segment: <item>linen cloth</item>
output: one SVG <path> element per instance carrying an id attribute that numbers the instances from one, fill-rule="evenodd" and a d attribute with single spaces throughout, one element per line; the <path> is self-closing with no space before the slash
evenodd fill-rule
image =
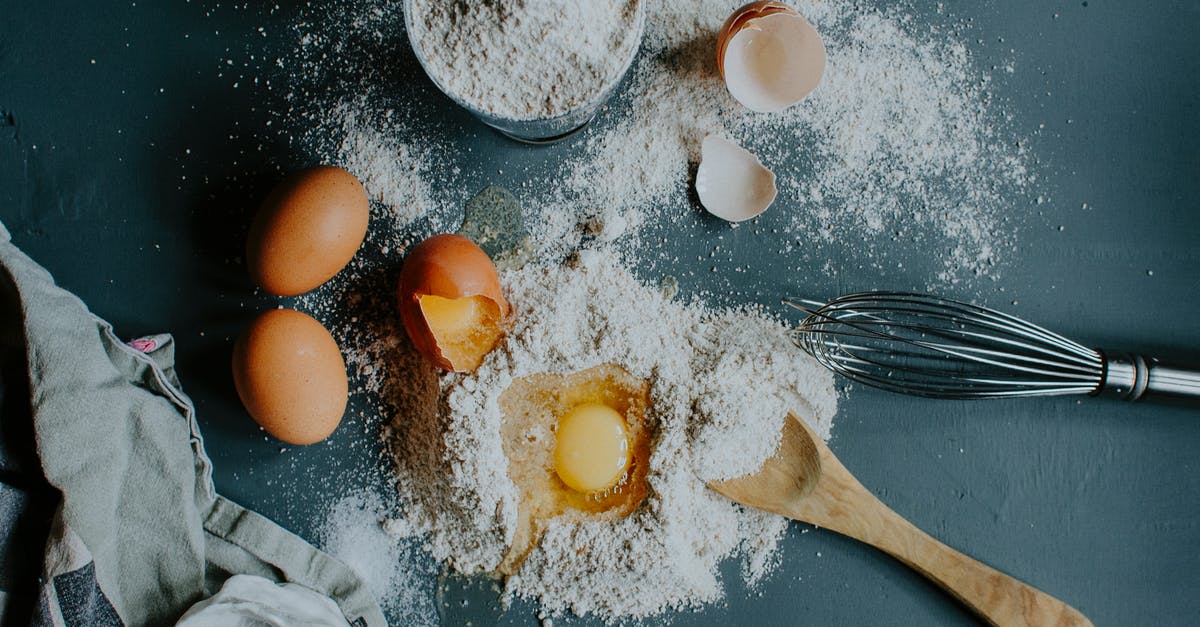
<path id="1" fill-rule="evenodd" d="M 347 567 L 276 524 L 218 495 L 191 400 L 184 393 L 174 368 L 174 344 L 170 335 L 156 335 L 125 344 L 107 322 L 92 314 L 78 298 L 55 285 L 51 275 L 13 245 L 7 229 L 0 223 L 0 403 L 4 413 L 0 435 L 0 619 L 44 625 L 172 625 L 191 605 L 216 592 L 231 575 L 248 574 L 301 586 L 332 598 L 349 624 L 366 627 L 387 624 L 367 585 Z M 40 563 L 40 576 L 27 574 L 31 563 Z"/>

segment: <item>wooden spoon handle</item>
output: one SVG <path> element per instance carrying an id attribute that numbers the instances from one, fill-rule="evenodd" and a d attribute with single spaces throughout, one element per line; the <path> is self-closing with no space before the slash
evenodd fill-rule
<path id="1" fill-rule="evenodd" d="M 1065 603 L 1033 587 L 950 548 L 927 534 L 887 507 L 863 488 L 865 495 L 858 505 L 871 513 L 865 517 L 876 522 L 875 530 L 849 529 L 843 532 L 885 551 L 928 578 L 955 597 L 992 625 L 1064 626 L 1092 626 L 1091 622 L 1082 614 Z"/>
<path id="2" fill-rule="evenodd" d="M 1091 622 L 1081 613 L 1058 599 L 948 547 L 927 534 L 889 508 L 860 483 L 802 422 L 797 421 L 807 432 L 819 455 L 820 478 L 810 492 L 795 495 L 770 510 L 847 535 L 885 551 L 928 578 L 962 602 L 990 624 L 1005 626 L 1091 626 Z"/>
<path id="3" fill-rule="evenodd" d="M 1029 585 L 984 564 L 949 547 L 928 535 L 889 509 L 895 521 L 887 540 L 876 545 L 930 579 L 993 625 L 1091 626 L 1091 622 L 1079 612 L 1065 603 Z"/>

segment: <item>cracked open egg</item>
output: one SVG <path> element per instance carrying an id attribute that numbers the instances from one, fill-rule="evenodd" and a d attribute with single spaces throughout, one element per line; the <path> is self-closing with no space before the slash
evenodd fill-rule
<path id="1" fill-rule="evenodd" d="M 731 95 L 749 109 L 759 112 L 776 112 L 800 102 L 818 86 L 822 78 L 826 61 L 825 46 L 815 28 L 792 8 L 780 2 L 761 1 L 745 5 L 732 13 L 723 25 L 717 40 L 717 65 Z"/>
<path id="2" fill-rule="evenodd" d="M 398 290 L 398 307 L 403 324 L 415 348 L 433 364 L 448 371 L 467 372 L 475 370 L 503 335 L 503 319 L 509 312 L 509 305 L 503 297 L 496 268 L 487 253 L 466 237 L 452 234 L 442 234 L 428 238 L 417 245 L 409 252 L 401 271 Z"/>
<path id="3" fill-rule="evenodd" d="M 499 398 L 503 417 L 501 432 L 503 449 L 509 461 L 509 476 L 520 492 L 518 526 L 509 551 L 498 570 L 505 574 L 512 574 L 536 544 L 546 521 L 553 519 L 575 521 L 610 520 L 631 514 L 646 496 L 646 478 L 651 448 L 651 430 L 645 417 L 650 404 L 649 384 L 614 364 L 603 364 L 568 375 L 537 374 L 515 379 Z"/>

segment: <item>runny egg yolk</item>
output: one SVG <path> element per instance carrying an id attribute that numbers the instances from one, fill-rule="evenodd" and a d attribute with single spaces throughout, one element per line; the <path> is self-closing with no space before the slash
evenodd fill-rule
<path id="1" fill-rule="evenodd" d="M 651 450 L 652 426 L 646 417 L 651 404 L 649 382 L 635 377 L 619 365 L 606 363 L 566 375 L 537 373 L 514 379 L 498 400 L 504 416 L 501 426 L 502 447 L 509 462 L 508 474 L 520 493 L 517 524 L 508 552 L 497 570 L 502 574 L 514 574 L 539 540 L 549 522 L 613 521 L 630 515 L 643 503 L 647 493 L 646 478 Z"/>
<path id="2" fill-rule="evenodd" d="M 419 303 L 421 311 L 442 355 L 458 370 L 475 370 L 488 352 L 495 346 L 501 335 L 499 307 L 485 296 L 477 296 L 453 299 L 434 295 L 420 296 Z"/>
<path id="3" fill-rule="evenodd" d="M 589 403 L 577 406 L 560 418 L 557 425 L 554 464 L 557 475 L 569 487 L 579 492 L 590 493 L 606 490 L 616 484 L 626 472 L 630 463 L 630 447 L 626 424 L 622 415 L 605 404 Z"/>

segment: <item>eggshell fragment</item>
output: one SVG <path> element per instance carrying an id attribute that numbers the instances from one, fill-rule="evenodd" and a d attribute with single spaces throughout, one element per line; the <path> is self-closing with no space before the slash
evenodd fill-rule
<path id="1" fill-rule="evenodd" d="M 695 187 L 701 203 L 713 215 L 731 222 L 740 222 L 758 216 L 770 206 L 777 195 L 774 173 L 765 167 L 758 158 L 748 151 L 718 136 L 710 135 L 705 138 L 702 144 L 702 158 L 697 172 Z"/>
<path id="2" fill-rule="evenodd" d="M 462 235 L 442 234 L 426 239 L 411 250 L 402 269 L 398 288 L 399 310 L 405 329 L 417 350 L 438 367 L 452 371 L 465 372 L 475 370 L 503 335 L 502 320 L 511 311 L 501 292 L 498 274 L 492 261 L 481 248 Z"/>
<path id="3" fill-rule="evenodd" d="M 756 2 L 735 11 L 725 23 L 718 38 L 718 68 L 731 94 L 746 107 L 759 112 L 775 112 L 800 102 L 818 86 L 822 78 L 826 61 L 826 49 L 818 33 L 807 20 L 785 5 L 775 2 Z"/>
<path id="4" fill-rule="evenodd" d="M 729 38 L 741 31 L 748 21 L 777 13 L 787 13 L 796 14 L 795 10 L 783 3 L 767 0 L 761 0 L 741 6 L 731 13 L 722 26 L 717 36 L 717 64 L 718 70 L 724 79 L 724 57 Z"/>
<path id="5" fill-rule="evenodd" d="M 358 180 L 343 168 L 321 166 L 300 171 L 290 176 L 278 185 L 263 203 L 250 228 L 247 244 L 247 265 L 253 280 L 265 290 L 278 296 L 293 296 L 312 290 L 330 279 L 350 262 L 365 237 L 369 216 L 369 203 L 364 189 Z"/>
<path id="6" fill-rule="evenodd" d="M 335 430 L 343 416 L 348 398 L 348 384 L 344 360 L 335 341 L 321 323 L 306 314 L 288 309 L 274 309 L 261 314 L 235 343 L 232 364 L 235 386 L 244 406 L 257 423 L 273 436 L 288 443 L 305 445 L 322 441 Z"/>

